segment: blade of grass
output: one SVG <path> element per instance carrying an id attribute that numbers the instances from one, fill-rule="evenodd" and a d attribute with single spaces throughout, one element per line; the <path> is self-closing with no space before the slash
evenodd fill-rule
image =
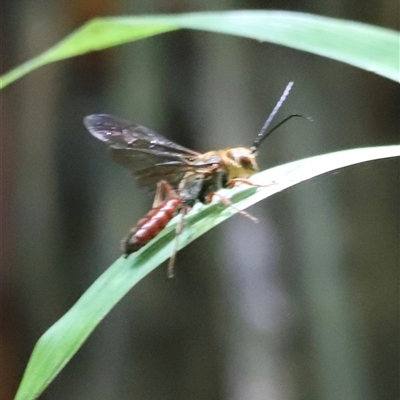
<path id="1" fill-rule="evenodd" d="M 400 81 L 399 62 L 399 32 L 356 22 L 336 19 L 302 13 L 278 11 L 250 10 L 240 11 L 187 13 L 187 14 L 101 18 L 89 21 L 63 40 L 40 55 L 24 63 L 0 77 L 0 90 L 30 72 L 40 67 L 53 62 L 83 54 L 92 51 L 96 51 L 178 29 L 194 29 L 239 36 L 282 45 L 341 61 L 396 81 Z"/>
<path id="2" fill-rule="evenodd" d="M 170 256 L 172 252 L 177 220 L 175 218 L 156 239 L 140 251 L 131 255 L 128 259 L 120 258 L 103 273 L 82 296 L 72 308 L 49 329 L 39 340 L 34 349 L 15 400 L 30 400 L 39 396 L 73 356 L 100 322 L 131 288 Z M 253 178 L 256 183 L 270 185 L 264 188 L 240 187 L 224 191 L 224 196 L 230 198 L 237 208 L 243 209 L 289 187 L 316 176 L 344 167 L 372 160 L 400 156 L 400 145 L 382 147 L 354 149 L 310 158 L 293 162 L 261 172 Z M 184 220 L 189 229 L 184 229 L 180 242 L 181 248 L 236 213 L 234 209 L 216 202 L 206 206 L 196 206 Z"/>

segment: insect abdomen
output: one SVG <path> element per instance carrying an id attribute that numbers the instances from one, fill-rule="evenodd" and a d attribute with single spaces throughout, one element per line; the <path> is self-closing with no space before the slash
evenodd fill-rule
<path id="1" fill-rule="evenodd" d="M 132 228 L 126 239 L 124 239 L 122 244 L 125 255 L 129 255 L 133 252 L 137 251 L 141 248 L 162 231 L 175 214 L 182 202 L 181 198 L 176 197 L 165 201 L 156 208 L 150 210 L 146 216 L 140 220 L 136 226 Z"/>

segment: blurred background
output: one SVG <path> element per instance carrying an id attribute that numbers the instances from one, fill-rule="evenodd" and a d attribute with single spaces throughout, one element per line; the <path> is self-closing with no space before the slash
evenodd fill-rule
<path id="1" fill-rule="evenodd" d="M 397 83 L 338 62 L 275 45 L 234 37 L 194 31 L 179 31 L 46 66 L 11 85 L 1 93 L 2 198 L 1 327 L 1 399 L 8 400 L 14 396 L 33 347 L 41 335 L 70 308 L 99 275 L 120 255 L 119 243 L 131 226 L 149 210 L 152 200 L 137 188 L 128 171 L 113 163 L 104 145 L 90 136 L 81 123 L 84 115 L 107 112 L 141 123 L 198 152 L 241 145 L 249 147 L 290 79 L 296 82 L 277 119 L 296 112 L 313 117 L 314 123 L 294 119 L 262 145 L 258 163 L 262 169 L 305 157 L 352 148 L 399 143 L 399 91 Z M 363 164 L 303 183 L 258 204 L 249 211 L 261 220 L 257 226 L 239 215 L 212 230 L 178 254 L 176 279 L 167 280 L 165 264 L 139 283 L 107 317 L 43 395 L 41 399 L 262 400 L 387 400 L 399 399 L 399 322 L 400 164 L 398 158 Z M 389 0 L 362 3 L 349 1 L 194 1 L 44 1 L 3 0 L 1 13 L 2 73 L 50 47 L 86 21 L 96 16 L 238 9 L 284 9 L 355 20 L 398 30 L 399 2 Z"/>

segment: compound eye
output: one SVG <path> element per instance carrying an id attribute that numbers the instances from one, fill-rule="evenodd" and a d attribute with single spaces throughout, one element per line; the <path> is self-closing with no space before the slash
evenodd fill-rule
<path id="1" fill-rule="evenodd" d="M 246 170 L 253 170 L 257 169 L 257 165 L 256 164 L 254 155 L 251 153 L 249 149 L 245 148 L 236 148 L 229 150 L 227 154 L 230 159 L 233 160 L 234 164 L 236 164 L 236 167 L 242 168 Z"/>
<path id="2" fill-rule="evenodd" d="M 251 158 L 248 156 L 241 156 L 239 161 L 242 166 L 246 168 L 251 167 L 252 167 L 253 163 Z"/>

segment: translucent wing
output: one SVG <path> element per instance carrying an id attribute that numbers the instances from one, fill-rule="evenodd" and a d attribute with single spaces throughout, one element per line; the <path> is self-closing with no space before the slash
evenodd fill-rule
<path id="1" fill-rule="evenodd" d="M 137 125 L 110 115 L 104 114 L 96 114 L 84 117 L 84 125 L 93 136 L 107 144 L 111 150 L 114 160 L 127 168 L 137 177 L 139 185 L 150 187 L 162 180 L 167 180 L 173 187 L 177 187 L 186 172 L 191 171 L 195 171 L 196 167 L 192 162 L 201 154 L 186 148 L 143 126 Z"/>

